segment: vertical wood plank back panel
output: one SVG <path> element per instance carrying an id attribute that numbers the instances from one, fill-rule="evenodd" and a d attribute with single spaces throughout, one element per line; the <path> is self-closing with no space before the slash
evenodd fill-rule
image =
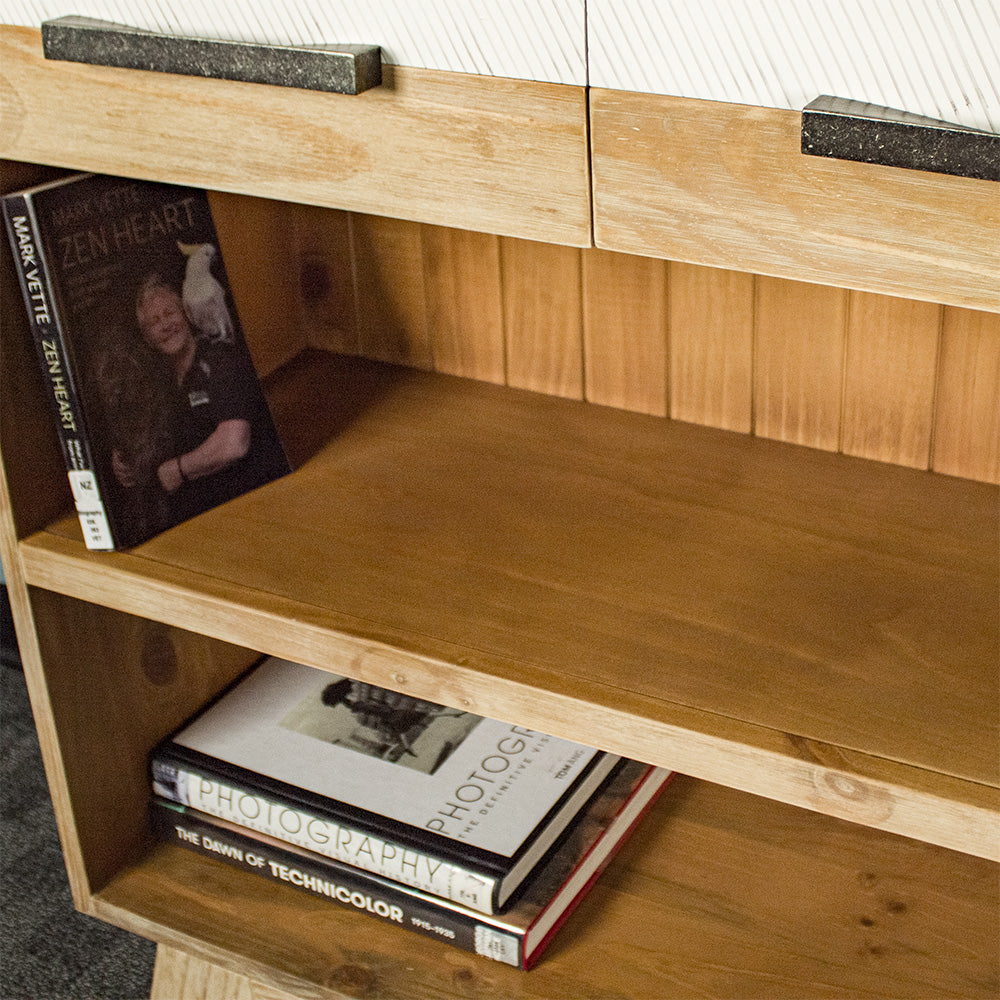
<path id="1" fill-rule="evenodd" d="M 934 391 L 942 308 L 936 304 L 860 292 L 851 294 L 845 377 L 842 451 L 848 454 L 918 468 L 929 468 L 934 406 Z"/>
<path id="2" fill-rule="evenodd" d="M 839 448 L 843 367 L 848 295 L 843 289 L 760 276 L 757 280 L 757 311 L 755 391 L 755 430 L 758 435 L 831 451 Z"/>
<path id="3" fill-rule="evenodd" d="M 581 399 L 583 395 L 581 269 L 581 252 L 577 249 L 504 237 L 500 241 L 508 385 L 565 397 Z"/>
<path id="4" fill-rule="evenodd" d="M 248 344 L 259 374 L 265 376 L 299 353 L 305 346 L 305 339 L 296 309 L 291 306 L 300 300 L 299 275 L 293 242 L 287 237 L 292 231 L 293 208 L 288 202 L 211 192 L 210 203 L 222 254 Z M 248 244 L 258 248 L 256 252 L 244 252 Z M 275 308 L 276 303 L 285 304 L 286 308 Z"/>
<path id="5" fill-rule="evenodd" d="M 934 441 L 933 468 L 939 472 L 995 483 L 1000 482 L 1000 315 L 946 306 L 944 313 Z"/>
<path id="6" fill-rule="evenodd" d="M 933 439 L 936 471 L 994 482 L 1000 478 L 1000 318 L 993 314 L 881 295 L 594 249 L 585 250 L 369 216 L 351 215 L 349 228 L 342 212 L 299 207 L 296 222 L 302 274 L 321 261 L 330 285 L 316 301 L 309 301 L 307 280 L 299 291 L 311 345 L 623 408 L 919 468 L 930 465 Z M 351 330 L 357 308 L 358 340 Z"/>
<path id="7" fill-rule="evenodd" d="M 665 417 L 668 408 L 667 329 L 667 262 L 658 259 L 626 255 L 595 249 L 583 251 L 584 343 L 586 398 L 592 402 Z"/>
<path id="8" fill-rule="evenodd" d="M 374 359 L 424 369 L 432 368 L 432 355 L 427 319 L 421 228 L 418 223 L 367 215 L 351 215 L 351 222 L 356 264 L 359 330 L 359 354 Z"/>
<path id="9" fill-rule="evenodd" d="M 502 303 L 498 238 L 492 235 L 427 225 L 421 227 L 424 258 L 424 285 L 426 290 L 428 324 L 434 369 L 440 372 L 502 384 L 505 378 Z"/>
<path id="10" fill-rule="evenodd" d="M 754 276 L 746 273 L 673 262 L 670 266 L 670 387 L 671 417 L 684 421 L 746 433 L 752 429 L 754 314 Z"/>
<path id="11" fill-rule="evenodd" d="M 354 354 L 358 353 L 358 320 L 349 214 L 342 211 L 293 205 L 294 238 L 298 256 L 298 277 L 300 293 L 300 318 L 309 346 L 339 353 Z"/>

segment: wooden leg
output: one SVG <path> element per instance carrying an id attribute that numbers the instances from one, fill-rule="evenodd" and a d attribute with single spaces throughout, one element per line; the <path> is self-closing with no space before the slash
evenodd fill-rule
<path id="1" fill-rule="evenodd" d="M 278 988 L 253 981 L 249 977 L 227 970 L 208 961 L 188 954 L 181 950 L 160 944 L 157 949 L 152 985 L 151 1000 L 300 1000 L 296 996 Z"/>
<path id="2" fill-rule="evenodd" d="M 226 970 L 176 949 L 160 945 L 157 950 L 152 986 L 151 1000 L 255 1000 L 253 985 L 249 978 Z"/>

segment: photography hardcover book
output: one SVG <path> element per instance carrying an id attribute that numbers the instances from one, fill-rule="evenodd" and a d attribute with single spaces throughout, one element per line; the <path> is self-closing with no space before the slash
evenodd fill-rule
<path id="1" fill-rule="evenodd" d="M 532 730 L 398 694 L 287 660 L 268 657 L 194 719 L 153 750 L 151 765 L 154 794 L 483 912 L 498 911 L 548 851 L 621 758 Z"/>
<path id="2" fill-rule="evenodd" d="M 252 363 L 232 297 L 206 192 L 197 189 L 95 174 L 77 174 L 3 197 L 3 209 L 29 322 L 58 429 L 73 496 L 87 546 L 96 549 L 129 548 L 186 519 L 285 474 L 290 470 Z"/>
<path id="3" fill-rule="evenodd" d="M 166 842 L 224 862 L 390 924 L 415 931 L 458 948 L 523 969 L 535 964 L 552 938 L 644 816 L 672 776 L 669 770 L 624 760 L 591 799 L 509 905 L 498 915 L 489 915 L 331 859 L 172 802 L 154 798 L 151 807 L 154 830 Z"/>

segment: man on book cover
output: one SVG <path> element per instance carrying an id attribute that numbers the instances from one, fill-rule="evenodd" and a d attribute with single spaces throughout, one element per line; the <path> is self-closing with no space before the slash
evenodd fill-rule
<path id="1" fill-rule="evenodd" d="M 135 296 L 135 319 L 142 342 L 150 350 L 149 376 L 139 379 L 152 392 L 145 428 L 131 427 L 128 441 L 120 440 L 112 447 L 111 463 L 116 479 L 125 489 L 150 488 L 167 523 L 175 523 L 268 481 L 283 469 L 248 458 L 254 439 L 269 435 L 270 425 L 260 401 L 255 374 L 241 355 L 226 341 L 196 335 L 187 315 L 181 293 L 156 272 L 145 275 Z M 116 365 L 110 391 L 121 394 L 122 369 Z M 276 442 L 269 440 L 258 456 L 281 455 Z M 127 419 L 119 403 L 115 422 L 121 432 Z"/>

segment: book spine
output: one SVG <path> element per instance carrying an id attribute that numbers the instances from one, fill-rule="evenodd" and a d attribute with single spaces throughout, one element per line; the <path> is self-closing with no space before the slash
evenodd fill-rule
<path id="1" fill-rule="evenodd" d="M 408 929 L 466 951 L 524 969 L 524 937 L 505 926 L 496 926 L 472 913 L 457 909 L 348 865 L 254 837 L 210 816 L 196 814 L 184 806 L 155 799 L 151 803 L 152 828 L 160 839 L 279 883 L 289 885 L 342 907 L 366 914 L 394 926 Z"/>
<path id="2" fill-rule="evenodd" d="M 160 753 L 152 761 L 153 787 L 155 794 L 252 830 L 484 913 L 494 913 L 497 886 L 495 878 L 359 828 L 276 797 L 264 795 L 251 787 L 228 782 L 206 770 L 191 768 Z"/>
<path id="3" fill-rule="evenodd" d="M 54 412 L 73 497 L 87 548 L 105 550 L 114 548 L 113 536 L 100 491 L 71 364 L 66 348 L 59 311 L 48 269 L 37 223 L 30 198 L 23 194 L 12 194 L 3 199 L 4 214 L 9 239 L 18 267 L 18 276 L 37 352 Z"/>

